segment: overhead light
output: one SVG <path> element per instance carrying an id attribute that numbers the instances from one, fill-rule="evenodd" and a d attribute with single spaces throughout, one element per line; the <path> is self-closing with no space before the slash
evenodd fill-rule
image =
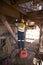
<path id="1" fill-rule="evenodd" d="M 16 23 L 18 20 L 19 19 L 16 19 Z"/>
<path id="2" fill-rule="evenodd" d="M 42 5 L 38 4 L 33 6 L 33 10 L 36 11 L 42 10 Z"/>
<path id="3" fill-rule="evenodd" d="M 39 9 L 40 10 L 42 10 L 42 6 L 40 4 Z"/>

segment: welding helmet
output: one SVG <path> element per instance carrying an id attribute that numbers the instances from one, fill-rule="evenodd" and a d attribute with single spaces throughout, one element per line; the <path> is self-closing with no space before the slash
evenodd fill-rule
<path id="1" fill-rule="evenodd" d="M 33 22 L 29 22 L 29 26 L 34 26 L 35 24 L 35 22 L 31 21 Z"/>

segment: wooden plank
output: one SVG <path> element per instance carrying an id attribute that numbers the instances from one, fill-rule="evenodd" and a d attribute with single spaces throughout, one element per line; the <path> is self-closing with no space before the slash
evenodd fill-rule
<path id="1" fill-rule="evenodd" d="M 25 3 L 33 0 L 13 0 L 15 1 L 11 0 L 12 1 L 16 3 L 16 4 L 20 4 Z M 39 0 L 39 1 L 43 1 L 43 0 Z"/>
<path id="2" fill-rule="evenodd" d="M 0 2 L 0 14 L 1 14 L 13 17 L 18 18 L 19 18 L 20 14 L 15 8 L 17 7 L 14 8 L 11 6 L 3 2 Z"/>
<path id="3" fill-rule="evenodd" d="M 6 39 L 6 36 L 1 36 L 0 39 Z"/>

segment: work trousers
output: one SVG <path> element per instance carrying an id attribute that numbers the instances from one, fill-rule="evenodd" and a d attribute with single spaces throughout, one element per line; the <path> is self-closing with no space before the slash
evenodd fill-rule
<path id="1" fill-rule="evenodd" d="M 18 31 L 18 45 L 19 49 L 22 48 L 23 50 L 24 46 L 24 36 L 25 38 L 24 32 Z"/>

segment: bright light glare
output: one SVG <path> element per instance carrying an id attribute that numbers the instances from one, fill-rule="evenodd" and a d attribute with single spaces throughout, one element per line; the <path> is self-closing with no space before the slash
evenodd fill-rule
<path id="1" fill-rule="evenodd" d="M 43 65 L 43 61 L 42 60 L 42 65 Z"/>
<path id="2" fill-rule="evenodd" d="M 31 43 L 35 41 L 37 39 L 39 39 L 40 35 L 40 29 L 37 25 L 36 28 L 37 29 L 27 29 L 26 34 L 26 40 L 27 42 L 31 42 Z"/>

